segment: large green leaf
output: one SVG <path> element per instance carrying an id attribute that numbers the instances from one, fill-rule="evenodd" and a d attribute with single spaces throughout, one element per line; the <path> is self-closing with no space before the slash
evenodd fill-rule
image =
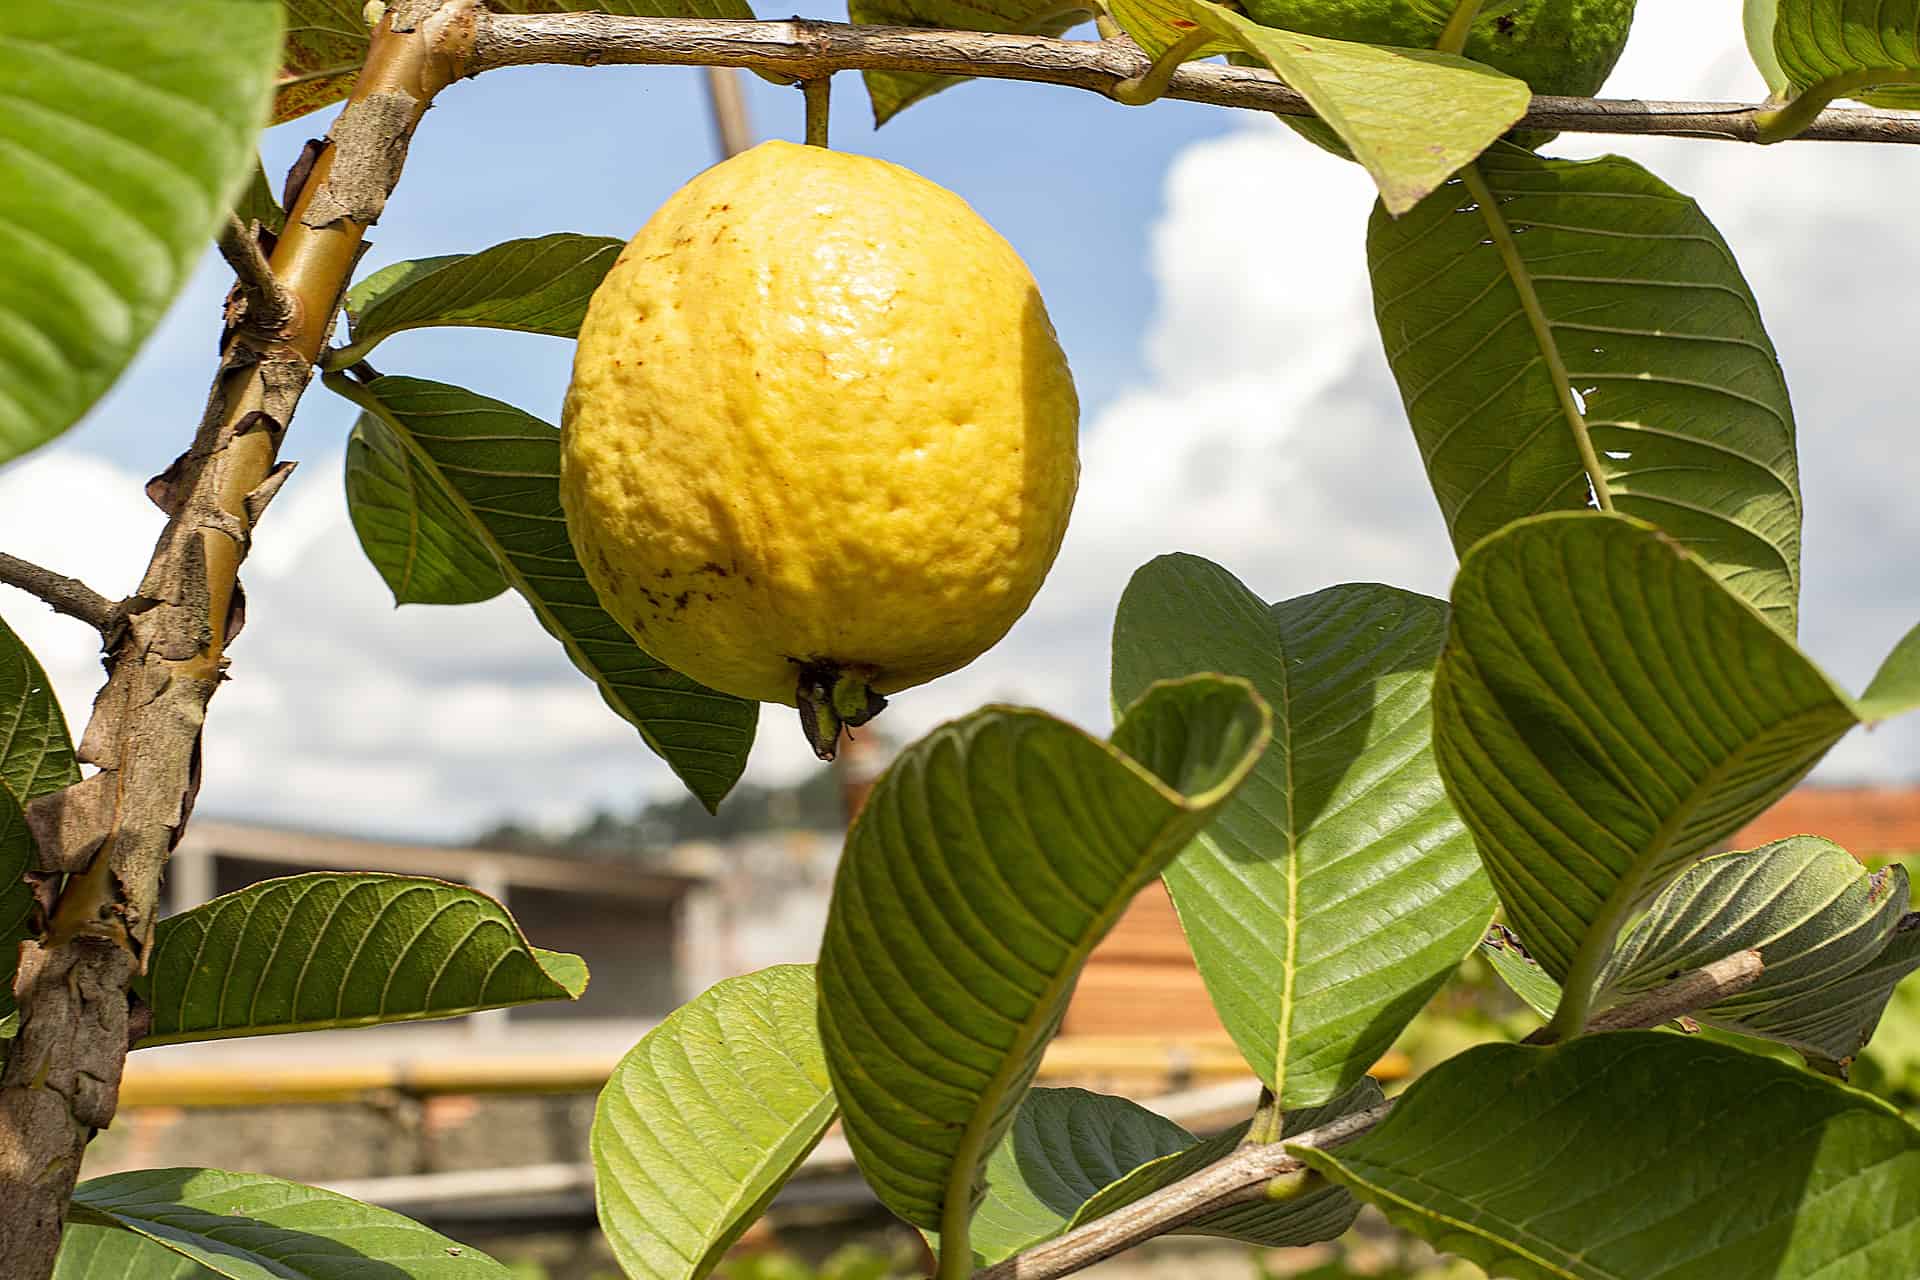
<path id="1" fill-rule="evenodd" d="M 1920 1133 L 1878 1101 L 1786 1066 L 1699 1039 L 1647 1032 L 1586 1036 L 1552 1050 L 1493 1044 L 1469 1050 L 1417 1079 L 1382 1125 L 1333 1151 L 1298 1150 L 1302 1160 L 1383 1208 L 1393 1221 L 1501 1276 L 1596 1280 L 1877 1280 L 1910 1273 L 1920 1242 Z"/>
<path id="2" fill-rule="evenodd" d="M 1908 915 L 1909 888 L 1903 867 L 1870 873 L 1842 848 L 1818 837 L 1797 835 L 1764 847 L 1707 857 L 1674 879 L 1621 940 L 1601 972 L 1594 1007 L 1601 1010 L 1664 984 L 1679 975 L 1751 948 L 1760 951 L 1765 966 L 1758 980 L 1733 997 L 1692 1012 L 1698 1023 L 1792 1047 L 1819 1069 L 1843 1074 L 1847 1063 L 1868 1042 L 1898 982 L 1920 965 L 1920 916 Z M 1509 932 L 1496 928 L 1481 947 L 1504 981 L 1542 1016 L 1551 1016 L 1562 991 Z"/>
<path id="3" fill-rule="evenodd" d="M 476 326 L 567 337 L 576 336 L 591 296 L 623 248 L 621 240 L 564 233 L 509 241 L 472 254 L 442 256 L 393 264 L 354 286 L 344 299 L 351 330 L 347 346 L 327 354 L 323 363 L 327 369 L 345 368 L 364 358 L 381 342 L 399 332 L 427 326 Z"/>
<path id="4" fill-rule="evenodd" d="M 591 1138 L 599 1221 L 624 1271 L 635 1280 L 699 1280 L 713 1270 L 733 1242 L 753 1223 L 833 1122 L 836 1110 L 817 1031 L 815 984 L 811 965 L 783 965 L 723 981 L 669 1016 L 623 1058 L 599 1097 Z"/>
<path id="5" fill-rule="evenodd" d="M 158 321 L 208 244 L 254 161 L 280 41 L 281 15 L 271 0 L 70 0 L 57 4 L 20 0 L 0 6 L 0 80 L 7 102 L 0 114 L 0 463 L 64 431 L 108 388 Z"/>
<path id="6" fill-rule="evenodd" d="M 124 1229 L 232 1280 L 509 1280 L 514 1274 L 484 1253 L 461 1245 L 402 1216 L 338 1194 L 266 1176 L 205 1169 L 172 1168 L 118 1174 L 83 1182 L 75 1189 L 70 1223 Z M 111 1263 L 119 1251 L 102 1247 L 100 1256 Z"/>
<path id="7" fill-rule="evenodd" d="M 573 664 L 596 683 L 609 706 L 631 723 L 709 810 L 715 809 L 740 776 L 757 727 L 757 705 L 707 688 L 652 659 L 603 609 L 573 554 L 558 496 L 559 432 L 515 407 L 454 386 L 412 378 L 380 377 L 366 383 L 329 373 L 326 384 L 378 418 L 405 447 L 416 467 L 415 480 L 437 480 L 436 491 L 466 515 L 468 530 L 490 550 L 511 585 L 528 601 L 543 626 L 561 642 Z"/>
<path id="8" fill-rule="evenodd" d="M 80 780 L 67 726 L 47 676 L 36 658 L 4 620 L 0 620 L 0 785 L 22 803 Z"/>
<path id="9" fill-rule="evenodd" d="M 1833 1000 L 1834 990 L 1883 958 L 1908 910 L 1909 888 L 1904 867 L 1869 872 L 1844 848 L 1815 836 L 1795 836 L 1752 850 L 1708 857 L 1679 876 L 1623 938 L 1599 980 L 1603 1001 L 1657 988 L 1679 972 L 1703 966 L 1745 949 L 1758 949 L 1765 965 L 1759 980 L 1742 992 L 1697 1013 L 1699 1020 L 1738 1032 L 1783 1042 L 1823 1062 L 1850 1059 L 1870 1035 L 1898 974 L 1879 984 L 1880 999 L 1842 1018 L 1842 1010 L 1858 1002 Z"/>
<path id="10" fill-rule="evenodd" d="M 143 1236 L 119 1228 L 88 1222 L 70 1222 L 64 1230 L 52 1280 L 212 1280 L 220 1274 Z"/>
<path id="11" fill-rule="evenodd" d="M 17 1007 L 13 990 L 21 944 L 27 939 L 34 902 L 33 892 L 24 879 L 33 866 L 35 843 L 25 821 L 21 805 L 7 788 L 0 786 L 0 1019 L 11 1015 Z"/>
<path id="12" fill-rule="evenodd" d="M 1723 588 L 1706 565 L 1670 538 L 1631 517 L 1561 512 L 1517 522 L 1469 551 L 1455 582 L 1450 634 L 1434 686 L 1435 746 L 1441 772 L 1520 937 L 1548 974 L 1569 988 L 1559 1016 L 1562 1033 L 1578 1029 L 1620 928 L 1662 885 L 1785 793 L 1858 719 L 1854 703 L 1755 610 Z"/>
<path id="13" fill-rule="evenodd" d="M 1881 0 L 1747 0 L 1746 25 L 1749 46 L 1770 87 L 1785 98 L 1807 94 L 1820 106 L 1838 96 L 1896 109 L 1920 109 L 1920 12 L 1910 5 L 1891 4 Z"/>
<path id="14" fill-rule="evenodd" d="M 988 1160 L 985 1172 L 986 1194 L 974 1217 L 971 1233 L 974 1267 L 989 1266 L 1112 1212 L 1230 1155 L 1247 1133 L 1246 1123 L 1201 1141 L 1179 1125 L 1127 1099 L 1072 1089 L 1036 1088 L 1023 1098 L 1013 1123 Z M 1234 1206 L 1179 1225 L 1174 1233 L 1225 1237 L 1269 1247 L 1297 1246 L 1332 1238 L 1347 1230 L 1360 1206 L 1343 1190 L 1329 1186 L 1283 1203 Z M 1370 1082 L 1343 1101 L 1339 1113 L 1378 1103 L 1381 1093 Z M 1317 1111 L 1289 1113 L 1285 1128 L 1296 1133 L 1333 1117 Z"/>
<path id="15" fill-rule="evenodd" d="M 371 873 L 314 873 L 260 882 L 159 921 L 147 968 L 133 989 L 152 1008 L 153 1022 L 143 1046 L 446 1017 L 529 1002 L 579 998 L 587 974 L 579 957 L 533 948 L 502 905 L 475 890 L 437 880 Z"/>
<path id="16" fill-rule="evenodd" d="M 363 412 L 350 435 L 345 456 L 345 484 L 349 516 L 366 557 L 380 573 L 398 605 L 412 603 L 454 605 L 488 600 L 508 588 L 497 558 L 458 501 L 429 469 L 409 451 L 399 435 L 375 414 Z"/>
<path id="17" fill-rule="evenodd" d="M 1598 490 L 1620 511 L 1655 523 L 1703 558 L 1716 574 L 1791 635 L 1798 599 L 1801 513 L 1793 420 L 1785 384 L 1754 300 L 1727 246 L 1696 204 L 1627 159 L 1559 162 L 1502 145 L 1402 219 L 1375 214 L 1367 241 L 1378 322 L 1435 493 L 1460 553 L 1514 519 L 1554 509 L 1584 509 Z"/>
<path id="18" fill-rule="evenodd" d="M 23 880 L 33 864 L 35 846 L 21 807 L 28 801 L 78 782 L 80 777 L 66 724 L 51 685 L 37 659 L 5 622 L 0 619 L 0 1018 L 14 1011 L 13 983 L 19 948 L 27 934 L 34 896 Z"/>
<path id="19" fill-rule="evenodd" d="M 1108 744 L 1036 711 L 991 706 L 935 731 L 903 752 L 879 783 L 850 834 L 833 890 L 820 961 L 821 1033 L 848 1140 L 870 1185 L 889 1208 L 912 1224 L 941 1232 L 944 1247 L 963 1256 L 983 1166 L 1010 1124 L 1088 954 L 1137 894 L 1216 812 L 1255 762 L 1270 733 L 1268 711 L 1245 683 L 1212 676 L 1152 687 L 1128 712 Z"/>
<path id="20" fill-rule="evenodd" d="M 1493 896 L 1468 835 L 1446 797 L 1431 751 L 1430 688 L 1446 625 L 1443 602 L 1380 585 L 1345 585 L 1268 606 L 1221 567 L 1189 555 L 1158 558 L 1136 573 L 1119 604 L 1113 643 L 1113 697 L 1123 706 L 1156 679 L 1209 670 L 1247 678 L 1274 710 L 1276 740 L 1220 815 L 1164 874 L 1213 1004 L 1247 1060 L 1289 1108 L 1324 1102 L 1350 1090 L 1478 941 L 1492 916 Z M 1387 932 L 1392 947 L 1355 946 L 1355 939 Z"/>
<path id="21" fill-rule="evenodd" d="M 279 0 L 288 15 L 287 42 L 274 100 L 273 123 L 283 123 L 346 97 L 369 46 L 366 0 Z M 633 16 L 670 17 L 753 18 L 746 0 L 551 0 L 491 0 L 487 7 L 495 11 L 525 14 L 594 11 Z"/>
<path id="22" fill-rule="evenodd" d="M 1157 58 L 1200 29 L 1219 38 L 1193 51 L 1206 54 L 1230 47 L 1252 55 L 1298 92 L 1374 178 L 1384 206 L 1394 216 L 1408 211 L 1493 143 L 1525 114 L 1532 94 L 1525 82 L 1457 54 L 1355 43 L 1264 26 L 1211 0 L 1114 0 L 1113 14 L 1138 44 Z"/>
<path id="23" fill-rule="evenodd" d="M 1092 6 L 1056 0 L 848 0 L 848 15 L 853 23 L 919 28 L 937 28 L 1057 37 L 1092 19 Z M 907 107 L 943 89 L 962 82 L 965 77 L 924 73 L 869 70 L 862 72 L 878 127 Z"/>

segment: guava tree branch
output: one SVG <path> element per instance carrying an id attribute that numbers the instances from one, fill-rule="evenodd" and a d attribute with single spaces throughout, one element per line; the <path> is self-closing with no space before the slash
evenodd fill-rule
<path id="1" fill-rule="evenodd" d="M 86 623 L 105 634 L 113 623 L 116 607 L 114 603 L 79 580 L 65 576 L 13 556 L 0 553 L 0 583 L 15 587 L 37 597 L 57 611 Z"/>
<path id="2" fill-rule="evenodd" d="M 590 13 L 481 16 L 467 68 L 470 73 L 517 65 L 661 64 L 744 67 L 801 81 L 850 70 L 879 70 L 1012 79 L 1075 87 L 1111 97 L 1117 86 L 1146 72 L 1151 61 L 1128 40 L 1072 41 L 1033 36 L 847 24 L 801 19 L 772 21 L 646 18 Z M 1744 142 L 1763 142 L 1759 119 L 1769 108 L 1764 104 L 1593 99 L 1539 95 L 1516 127 L 1602 134 L 1660 134 Z M 1313 114 L 1303 98 L 1266 70 L 1193 62 L 1174 72 L 1166 96 L 1188 101 L 1296 116 Z M 1821 112 L 1798 137 L 1809 140 L 1920 144 L 1920 113 L 1835 108 Z"/>
<path id="3" fill-rule="evenodd" d="M 1395 1103 L 1391 1100 L 1276 1143 L 1241 1147 L 1221 1161 L 1114 1212 L 994 1266 L 976 1272 L 972 1280 L 1049 1280 L 1083 1269 L 1219 1209 L 1265 1199 L 1275 1179 L 1302 1172 L 1307 1166 L 1288 1149 L 1332 1149 L 1365 1133 L 1389 1115 Z M 1679 1016 L 1715 1004 L 1751 986 L 1763 972 L 1759 951 L 1749 950 L 1679 975 L 1672 981 L 1604 1012 L 1589 1025 L 1587 1031 L 1620 1030 L 1660 1026 Z"/>
<path id="4" fill-rule="evenodd" d="M 290 469 L 277 454 L 363 242 L 399 175 L 411 134 L 435 95 L 459 74 L 458 54 L 478 0 L 394 0 L 372 40 L 367 62 L 295 200 L 268 264 L 229 232 L 222 245 L 240 273 L 247 307 L 234 317 L 200 425 L 191 446 L 147 491 L 168 517 L 143 579 L 108 636 L 108 677 L 79 746 L 79 757 L 97 770 L 73 787 L 33 801 L 26 813 L 36 844 L 34 935 L 22 947 L 14 988 L 21 1019 L 0 1084 L 0 1280 L 44 1280 L 54 1268 L 63 1218 L 86 1144 L 113 1117 L 130 1034 L 129 981 L 146 963 L 161 872 L 191 812 L 200 776 L 200 737 L 205 709 L 226 668 L 225 646 L 240 629 L 245 610 L 237 574 L 262 511 Z M 283 311 L 284 326 L 269 326 L 254 305 Z"/>

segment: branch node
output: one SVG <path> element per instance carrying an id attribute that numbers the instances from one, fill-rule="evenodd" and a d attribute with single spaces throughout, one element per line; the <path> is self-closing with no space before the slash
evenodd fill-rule
<path id="1" fill-rule="evenodd" d="M 235 273 L 246 306 L 241 325 L 265 339 L 284 339 L 298 318 L 299 301 L 273 271 L 256 237 L 236 216 L 230 213 L 217 238 L 219 251 Z"/>

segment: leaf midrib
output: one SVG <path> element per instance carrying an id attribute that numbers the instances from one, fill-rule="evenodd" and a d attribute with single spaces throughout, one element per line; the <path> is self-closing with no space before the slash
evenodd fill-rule
<path id="1" fill-rule="evenodd" d="M 974 1207 L 972 1196 L 974 1177 L 987 1153 L 984 1138 L 1002 1098 L 1031 1055 L 1041 1034 L 1050 1024 L 1061 995 L 1076 982 L 1087 956 L 1136 896 L 1155 876 L 1135 872 L 1126 883 L 1131 886 L 1113 895 L 1107 906 L 1091 918 L 1072 949 L 1073 963 L 1061 966 L 1033 1004 L 1035 1015 L 1022 1020 L 994 1075 L 984 1085 L 955 1153 L 942 1198 L 940 1277 L 949 1275 L 946 1258 L 953 1247 L 971 1263 L 970 1225 Z M 1136 864 L 1151 864 L 1177 827 L 1197 809 L 1204 806 L 1175 793 L 1172 809 L 1144 846 Z M 1141 773 L 1152 774 L 1125 754 L 1108 748 L 1115 759 L 1133 765 Z M 1154 781 L 1167 791 L 1173 790 L 1155 777 Z"/>
<path id="2" fill-rule="evenodd" d="M 1536 345 L 1546 363 L 1563 420 L 1568 427 L 1597 504 L 1604 511 L 1615 510 L 1611 491 L 1598 459 L 1584 415 L 1572 397 L 1572 383 L 1544 308 L 1533 283 L 1531 270 L 1521 255 L 1512 229 L 1497 206 L 1495 196 L 1477 160 L 1460 171 L 1476 203 L 1516 293 Z"/>

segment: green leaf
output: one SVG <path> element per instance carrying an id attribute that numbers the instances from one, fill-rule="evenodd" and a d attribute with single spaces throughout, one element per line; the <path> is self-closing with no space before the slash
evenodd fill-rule
<path id="1" fill-rule="evenodd" d="M 111 385 L 160 318 L 209 244 L 255 156 L 281 33 L 280 11 L 267 0 L 76 0 L 50 4 L 28 2 L 0 4 L 0 85 L 6 85 L 6 108 L 0 112 L 0 463 L 26 452 L 66 430 Z"/>
<path id="2" fill-rule="evenodd" d="M 288 37 L 274 101 L 273 124 L 283 123 L 347 97 L 369 46 L 369 29 L 365 20 L 366 0 L 279 0 L 288 15 Z M 749 19 L 754 16 L 745 0 L 579 0 L 491 0 L 486 7 L 499 12 L 526 14 L 596 11 L 620 15 L 652 17 L 696 17 Z"/>
<path id="3" fill-rule="evenodd" d="M 0 785 L 22 803 L 78 782 L 79 774 L 66 723 L 43 667 L 14 631 L 0 619 Z"/>
<path id="4" fill-rule="evenodd" d="M 134 991 L 153 1011 L 153 1025 L 142 1046 L 438 1018 L 544 1000 L 577 999 L 586 986 L 586 969 L 578 957 L 533 948 L 503 906 L 475 890 L 433 879 L 370 873 L 315 873 L 259 882 L 158 922 L 146 973 L 135 980 Z"/>
<path id="5" fill-rule="evenodd" d="M 12 1016 L 17 1007 L 13 991 L 21 944 L 27 939 L 34 902 L 33 892 L 24 878 L 33 866 L 36 847 L 20 804 L 6 787 L 0 786 L 0 1020 Z"/>
<path id="6" fill-rule="evenodd" d="M 1457 54 L 1356 43 L 1269 27 L 1208 0 L 1114 0 L 1113 16 L 1149 54 L 1158 57 L 1199 28 L 1220 38 L 1195 51 L 1201 55 L 1230 47 L 1254 56 L 1302 96 L 1374 178 L 1387 212 L 1397 216 L 1411 209 L 1461 167 L 1482 153 L 1525 114 L 1532 94 L 1525 82 Z"/>
<path id="7" fill-rule="evenodd" d="M 401 331 L 429 326 L 474 326 L 567 337 L 576 336 L 591 296 L 614 263 L 624 244 L 613 239 L 565 233 L 505 242 L 472 254 L 443 256 L 392 264 L 353 287 L 344 298 L 352 338 L 347 346 L 326 354 L 324 368 L 341 370 L 365 358 L 379 343 Z"/>
<path id="8" fill-rule="evenodd" d="M 1907 632 L 1883 662 L 1857 703 L 1862 720 L 1871 723 L 1920 707 L 1920 625 Z"/>
<path id="9" fill-rule="evenodd" d="M 711 812 L 742 773 L 758 721 L 757 705 L 704 687 L 653 659 L 603 609 L 573 554 L 558 496 L 559 434 L 555 428 L 510 405 L 453 386 L 420 379 L 384 376 L 365 383 L 328 373 L 326 385 L 380 419 L 406 448 L 421 478 L 433 478 L 441 495 L 466 514 L 469 531 L 491 551 L 508 581 L 528 601 L 543 626 L 561 642 L 573 664 L 596 683 L 609 706 L 631 724 Z"/>
<path id="10" fill-rule="evenodd" d="M 880 781 L 851 832 L 836 878 L 820 959 L 821 1033 L 847 1136 L 864 1175 L 884 1204 L 913 1225 L 942 1232 L 944 1246 L 965 1256 L 968 1219 L 980 1193 L 982 1166 L 1005 1132 L 1061 1018 L 1085 958 L 1137 894 L 1215 813 L 1246 775 L 1271 733 L 1267 709 L 1244 682 L 1200 677 L 1152 687 L 1125 715 L 1109 744 L 1036 711 L 991 706 L 935 731 L 904 751 Z"/>
<path id="11" fill-rule="evenodd" d="M 1467 554 L 1455 583 L 1449 640 L 1440 660 L 1434 693 L 1435 749 L 1449 792 L 1473 835 L 1509 918 L 1534 959 L 1569 991 L 1557 1017 L 1564 1032 L 1580 1026 L 1618 930 L 1661 886 L 1784 794 L 1857 720 L 1848 697 L 1757 612 L 1721 586 L 1706 565 L 1670 538 L 1629 516 L 1560 513 L 1523 520 L 1484 540 Z"/>
<path id="12" fill-rule="evenodd" d="M 848 16 L 853 23 L 916 28 L 939 28 L 997 33 L 1057 37 L 1092 19 L 1091 4 L 1076 0 L 976 0 L 848 0 Z M 862 73 L 873 108 L 876 127 L 882 125 L 905 108 L 969 77 L 923 73 L 867 70 Z"/>
<path id="13" fill-rule="evenodd" d="M 69 1222 L 65 1228 L 51 1280 L 211 1280 L 219 1275 L 184 1256 L 133 1232 L 89 1222 Z"/>
<path id="14" fill-rule="evenodd" d="M 235 202 L 234 214 L 244 225 L 256 221 L 266 230 L 277 236 L 284 230 L 285 213 L 267 179 L 262 162 L 256 154 L 251 177 Z"/>
<path id="15" fill-rule="evenodd" d="M 1589 1280 L 1874 1280 L 1908 1273 L 1920 1239 L 1920 1134 L 1883 1103 L 1786 1066 L 1699 1039 L 1649 1032 L 1585 1036 L 1553 1049 L 1490 1044 L 1469 1050 L 1417 1079 L 1380 1126 L 1334 1151 L 1296 1150 L 1304 1161 L 1382 1208 L 1394 1222 L 1500 1276 Z"/>
<path id="16" fill-rule="evenodd" d="M 816 991 L 811 965 L 783 965 L 723 981 L 672 1014 L 624 1057 L 600 1095 L 591 1136 L 599 1220 L 623 1269 L 633 1280 L 696 1280 L 709 1274 L 816 1145 L 837 1114 L 816 1026 Z"/>
<path id="17" fill-rule="evenodd" d="M 1822 105 L 1838 96 L 1892 109 L 1920 109 L 1920 15 L 1914 8 L 1875 0 L 1748 0 L 1746 20 L 1749 47 L 1772 89 L 1787 96 L 1809 95 Z"/>
<path id="18" fill-rule="evenodd" d="M 1514 519 L 1550 510 L 1585 508 L 1597 488 L 1621 511 L 1655 523 L 1703 558 L 1720 578 L 1792 635 L 1798 600 L 1801 513 L 1792 411 L 1779 365 L 1752 296 L 1726 244 L 1694 203 L 1628 160 L 1557 161 L 1502 146 L 1404 218 L 1373 217 L 1368 248 L 1379 328 L 1436 496 L 1460 553 Z"/>
<path id="19" fill-rule="evenodd" d="M 338 1194 L 266 1176 L 205 1169 L 172 1168 L 130 1172 L 89 1180 L 76 1188 L 69 1222 L 124 1229 L 233 1280 L 445 1280 L 511 1280 L 512 1273 L 484 1253 L 461 1245 L 398 1214 L 361 1203 Z"/>
<path id="20" fill-rule="evenodd" d="M 42 666 L 16 633 L 0 619 L 0 1018 L 9 1015 L 16 1008 L 12 989 L 20 945 L 27 937 L 34 896 L 24 880 L 35 859 L 35 843 L 23 816 L 25 802 L 76 783 L 80 777 L 66 722 Z"/>
<path id="21" fill-rule="evenodd" d="M 1561 998 L 1561 988 L 1531 957 L 1516 935 L 1504 926 L 1495 925 L 1481 941 L 1480 951 L 1506 986 L 1543 1019 L 1551 1018 Z"/>
<path id="22" fill-rule="evenodd" d="M 1204 1140 L 1128 1099 L 1073 1089 L 1036 1088 L 1025 1094 L 1011 1126 L 990 1157 L 985 1170 L 986 1194 L 975 1215 L 971 1232 L 974 1267 L 989 1266 L 1110 1213 L 1230 1155 L 1245 1135 L 1247 1124 Z M 1288 1247 L 1332 1238 L 1347 1230 L 1359 1206 L 1344 1190 L 1329 1187 L 1286 1203 L 1234 1206 L 1181 1225 L 1173 1233 L 1220 1236 L 1271 1247 Z M 1353 1110 L 1380 1102 L 1379 1088 L 1370 1081 L 1345 1102 Z M 1323 1121 L 1318 1112 L 1289 1114 L 1285 1131 L 1299 1132 Z"/>
<path id="23" fill-rule="evenodd" d="M 1447 800 L 1430 746 L 1432 669 L 1445 634 L 1444 603 L 1381 585 L 1345 585 L 1268 606 L 1220 566 L 1179 554 L 1156 559 L 1136 573 L 1118 607 L 1113 644 L 1113 697 L 1122 706 L 1157 679 L 1208 670 L 1246 678 L 1274 710 L 1275 742 L 1219 816 L 1164 874 L 1213 1006 L 1258 1076 L 1290 1107 L 1325 1102 L 1351 1089 L 1474 946 L 1492 918 L 1493 897 L 1470 838 Z M 1393 947 L 1355 947 L 1354 938 L 1390 930 Z"/>
<path id="24" fill-rule="evenodd" d="M 1721 854 L 1701 861 L 1677 878 L 1624 937 L 1600 978 L 1601 1000 L 1619 999 L 1663 985 L 1676 974 L 1751 948 L 1761 951 L 1764 968 L 1760 978 L 1746 990 L 1695 1015 L 1701 1022 L 1785 1043 L 1824 1061 L 1850 1058 L 1868 1038 L 1895 979 L 1883 983 L 1880 1000 L 1840 1018 L 1828 992 L 1883 956 L 1908 910 L 1909 890 L 1905 869 L 1897 866 L 1871 873 L 1843 848 L 1816 836 L 1795 836 L 1749 851 Z"/>
<path id="25" fill-rule="evenodd" d="M 363 550 L 392 591 L 396 606 L 411 603 L 454 605 L 488 600 L 508 587 L 494 553 L 461 504 L 407 448 L 397 433 L 372 413 L 362 413 L 350 435 L 345 456 L 345 484 L 349 515 Z"/>

